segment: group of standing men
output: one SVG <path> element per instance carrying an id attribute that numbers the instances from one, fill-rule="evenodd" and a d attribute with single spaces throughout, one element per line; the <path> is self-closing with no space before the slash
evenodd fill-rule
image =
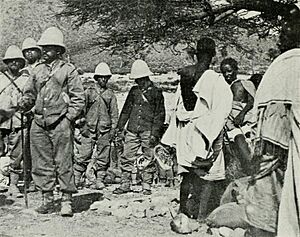
<path id="1" fill-rule="evenodd" d="M 131 88 L 119 117 L 114 93 L 105 86 L 112 74 L 107 64 L 101 63 L 96 68 L 94 78 L 97 82 L 95 87 L 84 90 L 76 69 L 73 65 L 64 61 L 62 56 L 66 50 L 63 40 L 63 34 L 58 28 L 50 27 L 42 35 L 37 44 L 32 40 L 24 41 L 23 52 L 16 46 L 9 46 L 3 60 L 9 69 L 1 74 L 1 136 L 7 140 L 8 147 L 1 146 L 2 155 L 8 152 L 11 159 L 9 193 L 19 195 L 17 184 L 21 170 L 21 161 L 25 154 L 23 149 L 29 142 L 32 165 L 32 178 L 37 188 L 42 191 L 43 199 L 42 205 L 36 209 L 40 213 L 49 213 L 55 211 L 53 190 L 58 182 L 62 193 L 61 212 L 62 216 L 72 216 L 71 198 L 90 163 L 94 179 L 91 185 L 99 190 L 104 187 L 103 179 L 109 163 L 110 143 L 114 137 L 124 135 L 124 151 L 120 161 L 120 166 L 122 171 L 121 184 L 113 193 L 122 194 L 130 191 L 131 177 L 137 156 L 142 156 L 146 164 L 142 172 L 143 194 L 150 195 L 154 172 L 153 147 L 159 142 L 165 117 L 164 99 L 161 90 L 156 87 L 149 78 L 152 74 L 147 64 L 141 60 L 136 60 L 132 65 L 130 77 L 138 85 Z M 252 236 L 273 236 L 277 229 L 278 212 L 279 212 L 278 233 L 287 231 L 285 225 L 293 223 L 290 228 L 299 234 L 299 183 L 296 178 L 295 168 L 299 161 L 299 77 L 298 66 L 299 50 L 299 22 L 287 25 L 281 39 L 282 55 L 275 60 L 263 79 L 256 96 L 254 87 L 245 82 L 236 81 L 235 74 L 237 70 L 236 62 L 227 59 L 220 67 L 223 75 L 209 69 L 212 59 L 216 53 L 216 43 L 210 38 L 202 38 L 197 42 L 197 64 L 186 67 L 179 71 L 180 81 L 175 97 L 175 109 L 168 128 L 160 142 L 176 148 L 178 171 L 183 177 L 180 187 L 180 212 L 188 214 L 187 199 L 192 195 L 200 203 L 196 218 L 202 222 L 207 216 L 207 208 L 213 188 L 217 181 L 225 179 L 225 164 L 222 149 L 225 123 L 233 132 L 236 128 L 244 135 L 248 131 L 243 128 L 247 115 L 252 107 L 257 118 L 255 153 L 259 163 L 258 172 L 249 179 L 249 192 L 243 197 L 246 203 L 243 207 L 246 222 L 251 230 Z M 247 149 L 244 136 L 239 139 L 241 133 L 233 133 L 232 139 L 239 144 L 240 152 L 245 158 L 245 162 L 251 162 L 251 150 Z M 74 158 L 73 165 L 74 133 L 75 125 L 79 128 L 81 136 L 78 152 Z M 31 113 L 33 118 L 28 131 L 25 120 Z M 91 162 L 91 157 L 96 143 L 96 159 Z M 280 203 L 282 186 L 284 201 Z M 283 63 L 291 59 L 292 66 Z M 29 63 L 26 70 L 24 55 Z M 283 183 L 283 175 L 287 166 L 286 176 Z M 238 112 L 232 112 L 234 103 Z M 232 121 L 228 124 L 228 119 L 232 114 Z M 30 142 L 26 139 L 21 137 L 30 137 Z M 30 47 L 24 43 L 30 41 Z M 285 218 L 292 221 L 286 223 Z M 289 214 L 286 210 L 292 210 Z"/>
<path id="2" fill-rule="evenodd" d="M 81 180 L 88 168 L 94 178 L 90 184 L 93 188 L 100 189 L 104 188 L 104 176 L 109 165 L 110 145 L 116 135 L 124 137 L 124 152 L 120 160 L 120 166 L 122 171 L 121 186 L 114 191 L 115 195 L 130 192 L 131 175 L 136 157 L 142 155 L 147 164 L 140 172 L 142 177 L 143 194 L 147 195 L 151 194 L 151 185 L 153 181 L 154 169 L 153 153 L 152 148 L 158 143 L 165 118 L 165 109 L 162 91 L 155 86 L 149 78 L 152 74 L 147 64 L 141 60 L 137 60 L 133 63 L 130 76 L 137 84 L 130 91 L 119 117 L 116 96 L 105 86 L 112 75 L 107 63 L 100 63 L 96 68 L 94 76 L 95 86 L 84 89 L 76 67 L 62 59 L 66 49 L 62 33 L 57 27 L 50 27 L 43 32 L 39 41 L 35 41 L 31 38 L 26 39 L 23 44 L 22 50 L 13 45 L 8 48 L 3 61 L 7 66 L 7 70 L 1 73 L 1 141 L 2 155 L 10 156 L 10 182 L 7 194 L 18 197 L 22 196 L 17 186 L 22 170 L 22 161 L 30 160 L 31 174 L 35 188 L 42 192 L 42 204 L 35 210 L 39 213 L 45 214 L 56 211 L 53 192 L 58 184 L 61 192 L 61 216 L 73 216 L 71 203 L 73 194 L 81 184 Z M 74 130 L 76 126 L 80 132 L 80 139 L 77 145 L 77 152 L 74 157 Z M 96 150 L 94 157 L 92 158 L 93 150 Z M 25 183 L 30 179 L 24 178 Z"/>

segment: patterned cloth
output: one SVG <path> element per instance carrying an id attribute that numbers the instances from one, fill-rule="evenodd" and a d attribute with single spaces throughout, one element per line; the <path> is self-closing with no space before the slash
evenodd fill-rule
<path id="1" fill-rule="evenodd" d="M 296 48 L 288 51 L 277 57 L 270 66 L 266 72 L 257 91 L 255 102 L 255 109 L 260 112 L 258 114 L 260 122 L 258 126 L 257 141 L 265 140 L 284 150 L 288 150 L 288 157 L 282 156 L 281 159 L 285 158 L 287 162 L 287 169 L 284 176 L 282 194 L 273 195 L 273 199 L 265 200 L 266 194 L 259 200 L 260 206 L 268 206 L 273 204 L 275 212 L 270 209 L 273 218 L 268 218 L 268 212 L 264 212 L 265 217 L 262 225 L 273 232 L 277 231 L 277 236 L 282 237 L 287 236 L 296 237 L 300 236 L 300 200 L 300 175 L 299 170 L 300 162 L 300 156 L 299 152 L 300 148 L 300 93 L 300 49 Z M 273 184 L 278 183 L 280 176 L 273 180 Z M 276 169 L 269 175 L 271 176 L 279 170 Z M 269 111 L 263 112 L 268 109 L 269 107 Z M 248 223 L 252 224 L 253 220 Z M 263 185 L 267 185 L 266 181 Z"/>

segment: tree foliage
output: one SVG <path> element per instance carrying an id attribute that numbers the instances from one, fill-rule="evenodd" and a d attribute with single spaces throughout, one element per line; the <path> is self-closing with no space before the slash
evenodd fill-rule
<path id="1" fill-rule="evenodd" d="M 0 4 L 0 55 L 4 56 L 7 47 L 12 44 L 16 44 L 21 47 L 23 40 L 27 37 L 32 37 L 38 40 L 42 32 L 49 26 L 58 26 L 63 32 L 67 49 L 67 57 L 80 68 L 89 71 L 93 71 L 99 62 L 104 61 L 110 65 L 114 73 L 127 73 L 130 69 L 131 64 L 135 57 L 145 58 L 155 72 L 164 72 L 174 70 L 191 63 L 191 58 L 185 52 L 193 54 L 192 48 L 185 49 L 188 44 L 192 45 L 202 35 L 212 36 L 217 40 L 218 52 L 215 63 L 216 69 L 223 57 L 230 56 L 236 58 L 244 72 L 259 71 L 269 63 L 267 53 L 271 47 L 276 48 L 275 42 L 276 36 L 259 39 L 258 34 L 262 37 L 266 34 L 268 27 L 272 26 L 274 30 L 269 30 L 269 35 L 276 31 L 280 22 L 276 14 L 268 14 L 252 15 L 246 14 L 247 10 L 240 10 L 242 4 L 236 8 L 223 1 L 212 1 L 210 5 L 214 14 L 210 14 L 209 7 L 199 0 L 181 1 L 173 1 L 169 0 L 159 1 L 142 0 L 138 1 L 130 0 L 100 0 L 96 1 L 86 0 L 73 0 L 68 2 L 64 0 L 2 0 Z M 289 10 L 294 2 L 281 2 Z M 237 6 L 236 0 L 229 3 Z M 74 29 L 73 22 L 80 28 Z M 101 50 L 108 50 L 100 53 Z M 107 4 L 107 9 L 103 8 Z"/>
<path id="2" fill-rule="evenodd" d="M 260 37 L 265 37 L 278 31 L 282 19 L 287 19 L 298 14 L 299 10 L 295 4 L 298 1 L 290 0 L 217 0 L 212 1 L 204 0 L 97 0 L 62 0 L 65 5 L 64 9 L 59 15 L 73 18 L 75 26 L 79 27 L 87 23 L 91 23 L 97 26 L 97 32 L 92 44 L 97 45 L 103 50 L 111 50 L 115 53 L 126 50 L 136 53 L 141 50 L 147 48 L 155 43 L 159 42 L 167 47 L 176 45 L 183 42 L 188 44 L 195 41 L 195 39 L 202 35 L 211 36 L 229 45 L 234 45 L 238 47 L 242 47 L 239 43 L 238 37 L 241 31 L 247 30 L 248 34 L 256 34 Z M 248 11 L 257 11 L 261 14 L 249 14 Z"/>

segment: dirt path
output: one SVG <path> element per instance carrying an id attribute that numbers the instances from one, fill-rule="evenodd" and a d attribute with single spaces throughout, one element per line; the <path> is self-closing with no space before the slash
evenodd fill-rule
<path id="1" fill-rule="evenodd" d="M 167 208 L 173 206 L 176 210 L 176 203 L 170 201 L 175 198 L 178 198 L 178 188 L 155 188 L 151 197 L 146 197 L 139 193 L 132 193 L 119 196 L 113 195 L 111 192 L 114 187 L 110 187 L 102 193 L 88 190 L 82 190 L 74 196 L 73 205 L 75 213 L 72 218 L 64 218 L 59 215 L 59 207 L 57 213 L 44 215 L 38 214 L 33 209 L 39 205 L 40 193 L 29 193 L 29 209 L 25 209 L 23 199 L 13 200 L 6 197 L 4 192 L 0 196 L 0 217 L 1 221 L 0 228 L 0 237 L 10 236 L 17 237 L 34 237 L 47 236 L 51 237 L 64 236 L 85 236 L 89 237 L 110 236 L 130 237 L 139 236 L 147 237 L 158 236 L 170 237 L 179 235 L 171 231 L 169 224 L 171 219 L 170 212 L 163 211 L 155 216 L 155 214 L 146 215 L 126 214 L 126 210 L 137 202 L 141 205 L 153 201 L 153 205 L 157 206 L 160 211 L 162 207 Z M 103 212 L 103 210 L 91 210 L 90 205 L 100 200 L 108 200 L 112 203 L 127 203 L 128 207 L 124 208 L 123 204 L 119 205 L 119 211 L 115 210 L 113 214 Z M 205 233 L 207 228 L 204 226 L 198 231 L 188 236 L 212 236 Z M 56 194 L 57 204 L 59 204 L 59 196 Z"/>

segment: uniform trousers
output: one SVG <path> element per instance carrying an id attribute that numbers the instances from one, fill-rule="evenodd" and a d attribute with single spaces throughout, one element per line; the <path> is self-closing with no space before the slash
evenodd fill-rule
<path id="1" fill-rule="evenodd" d="M 15 173 L 21 173 L 22 171 L 21 163 L 22 161 L 22 145 L 21 128 L 15 128 L 13 129 L 1 129 L 1 136 L 2 138 L 7 147 L 7 154 L 10 158 L 10 170 Z M 25 139 L 27 133 L 27 129 L 23 129 Z M 4 150 L 3 153 L 5 154 Z"/>
<path id="2" fill-rule="evenodd" d="M 48 127 L 43 127 L 39 125 L 34 121 L 32 123 L 30 136 L 32 161 L 32 173 L 33 179 L 38 189 L 45 192 L 49 191 L 53 191 L 57 181 L 60 186 L 61 191 L 67 193 L 75 193 L 76 189 L 74 180 L 73 167 L 73 143 L 74 137 L 72 124 L 68 119 L 64 117 L 55 124 Z"/>
<path id="3" fill-rule="evenodd" d="M 145 188 L 150 188 L 151 184 L 152 184 L 155 170 L 155 166 L 153 153 L 153 149 L 150 145 L 150 137 L 151 133 L 150 131 L 146 131 L 138 133 L 133 133 L 128 131 L 125 136 L 124 149 L 123 155 L 121 156 L 120 163 L 122 172 L 131 173 L 134 168 L 134 164 L 138 157 L 142 154 L 147 161 L 148 165 L 143 168 L 143 170 L 140 170 L 142 179 L 142 183 Z"/>

